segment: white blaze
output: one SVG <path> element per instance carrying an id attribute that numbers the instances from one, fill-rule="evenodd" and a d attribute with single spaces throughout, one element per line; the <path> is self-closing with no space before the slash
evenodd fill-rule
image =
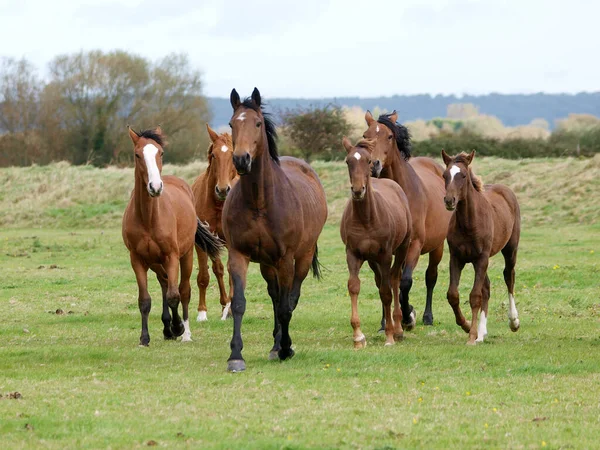
<path id="1" fill-rule="evenodd" d="M 454 177 L 457 173 L 460 173 L 460 168 L 457 166 L 455 165 L 450 168 L 451 180 L 452 181 Z"/>
<path id="2" fill-rule="evenodd" d="M 246 112 L 242 112 L 237 119 L 237 120 L 242 121 L 246 120 L 245 119 L 245 116 Z"/>
<path id="3" fill-rule="evenodd" d="M 353 155 L 356 160 L 360 160 L 361 159 L 361 155 L 357 152 L 356 151 L 354 155 Z"/>
<path id="4" fill-rule="evenodd" d="M 148 177 L 149 183 L 154 190 L 160 189 L 162 182 L 157 164 L 156 163 L 156 154 L 158 153 L 158 149 L 155 145 L 151 144 L 147 144 L 143 149 L 143 153 L 148 173 Z"/>
<path id="5" fill-rule="evenodd" d="M 378 124 L 376 127 L 376 132 L 378 133 L 380 130 Z"/>
<path id="6" fill-rule="evenodd" d="M 225 145 L 224 144 L 221 148 L 221 151 L 224 152 L 224 153 L 228 151 L 228 147 Z"/>

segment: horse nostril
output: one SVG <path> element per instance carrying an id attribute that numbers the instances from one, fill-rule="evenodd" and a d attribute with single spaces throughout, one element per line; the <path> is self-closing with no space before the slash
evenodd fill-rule
<path id="1" fill-rule="evenodd" d="M 226 193 L 228 194 L 230 192 L 231 188 L 232 187 L 228 185 L 226 189 Z"/>

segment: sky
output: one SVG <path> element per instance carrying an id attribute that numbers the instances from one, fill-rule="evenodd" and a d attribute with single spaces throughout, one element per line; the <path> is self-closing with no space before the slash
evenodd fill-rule
<path id="1" fill-rule="evenodd" d="M 42 76 L 46 74 L 47 65 L 56 55 L 95 49 L 108 50 L 120 49 L 156 60 L 172 52 L 187 53 L 194 67 L 202 71 L 205 95 L 226 98 L 234 86 L 243 97 L 256 85 L 265 96 L 303 98 L 354 96 L 367 97 L 409 94 L 465 94 L 599 91 L 600 87 L 600 40 L 596 32 L 600 15 L 600 2 L 589 0 L 387 0 L 383 1 L 317 0 L 290 1 L 284 0 L 143 0 L 15 1 L 0 0 L 0 57 L 26 58 L 38 67 Z"/>

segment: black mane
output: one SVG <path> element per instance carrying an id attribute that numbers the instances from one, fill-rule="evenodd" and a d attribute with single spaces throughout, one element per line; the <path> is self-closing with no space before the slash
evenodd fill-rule
<path id="1" fill-rule="evenodd" d="M 136 132 L 136 134 L 140 137 L 142 137 L 153 140 L 163 148 L 166 143 L 163 135 L 157 133 L 155 129 L 148 129 L 146 130 L 145 130 L 140 133 Z"/>
<path id="2" fill-rule="evenodd" d="M 409 130 L 404 126 L 398 123 L 393 122 L 390 117 L 393 113 L 390 114 L 383 114 L 379 116 L 377 121 L 382 124 L 389 128 L 392 132 L 397 144 L 398 148 L 400 152 L 403 156 L 406 161 L 411 157 L 411 139 Z"/>
<path id="3" fill-rule="evenodd" d="M 245 107 L 261 113 L 263 116 L 264 123 L 267 136 L 267 140 L 269 153 L 272 159 L 279 165 L 279 158 L 277 146 L 277 136 L 276 127 L 270 113 L 267 113 L 263 111 L 262 107 L 257 106 L 251 98 L 246 98 L 242 104 Z"/>

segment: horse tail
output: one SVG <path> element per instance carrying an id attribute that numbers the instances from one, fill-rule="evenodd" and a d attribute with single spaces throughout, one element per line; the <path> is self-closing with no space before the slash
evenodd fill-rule
<path id="1" fill-rule="evenodd" d="M 208 223 L 204 222 L 204 223 L 197 219 L 197 229 L 195 235 L 195 244 L 205 252 L 207 253 L 212 260 L 219 256 L 220 252 L 224 245 L 224 242 L 217 236 L 210 232 Z"/>
<path id="2" fill-rule="evenodd" d="M 321 265 L 318 259 L 318 245 L 315 245 L 315 251 L 313 255 L 311 267 L 313 275 L 313 277 L 317 279 L 318 280 L 322 280 Z"/>

